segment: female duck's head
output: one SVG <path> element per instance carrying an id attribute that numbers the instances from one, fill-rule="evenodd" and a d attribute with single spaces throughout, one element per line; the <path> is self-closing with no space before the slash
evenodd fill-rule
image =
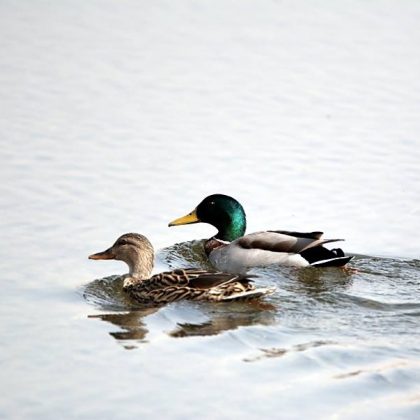
<path id="1" fill-rule="evenodd" d="M 207 197 L 190 213 L 169 223 L 169 226 L 181 225 L 201 222 L 210 224 L 217 228 L 218 232 L 215 238 L 226 241 L 232 241 L 244 235 L 246 228 L 246 217 L 245 212 L 241 204 L 236 200 L 229 196 L 221 194 L 215 194 Z"/>
<path id="2" fill-rule="evenodd" d="M 153 269 L 154 253 L 153 247 L 149 240 L 143 235 L 135 233 L 128 233 L 119 237 L 113 245 L 106 250 L 89 256 L 89 259 L 98 260 L 108 260 L 110 259 L 124 261 L 129 267 L 129 274 L 139 278 L 149 278 Z"/>

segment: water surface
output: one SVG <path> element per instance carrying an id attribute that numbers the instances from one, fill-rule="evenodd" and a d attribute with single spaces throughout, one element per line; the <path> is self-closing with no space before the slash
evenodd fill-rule
<path id="1" fill-rule="evenodd" d="M 420 408 L 420 235 L 420 167 L 420 77 L 420 4 L 408 1 L 280 2 L 225 1 L 193 2 L 31 1 L 3 1 L 0 6 L 0 115 L 0 224 L 2 235 L 0 270 L 2 274 L 0 417 L 21 419 L 92 418 L 267 418 L 419 418 Z M 218 191 L 239 198 L 248 215 L 248 232 L 264 229 L 323 230 L 329 238 L 346 238 L 342 248 L 354 255 L 355 274 L 332 269 L 255 268 L 258 284 L 277 287 L 277 292 L 260 303 L 207 304 L 181 302 L 158 309 L 133 307 L 121 292 L 119 276 L 126 270 L 122 263 L 88 261 L 87 256 L 108 246 L 123 232 L 138 232 L 147 235 L 157 249 L 156 271 L 186 265 L 206 266 L 199 240 L 215 233 L 209 225 L 195 225 L 168 229 L 167 222 L 191 210 L 204 196 Z"/>

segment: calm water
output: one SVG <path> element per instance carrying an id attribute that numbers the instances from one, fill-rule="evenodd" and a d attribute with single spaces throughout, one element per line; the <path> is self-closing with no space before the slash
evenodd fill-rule
<path id="1" fill-rule="evenodd" d="M 4 1 L 0 5 L 0 143 L 0 203 L 2 296 L 0 342 L 0 417 L 16 419 L 97 418 L 261 418 L 420 418 L 420 99 L 420 3 L 412 1 L 277 2 L 227 1 L 123 1 Z M 277 293 L 255 304 L 205 304 L 182 302 L 157 310 L 132 308 L 121 293 L 119 276 L 126 268 L 119 262 L 90 262 L 86 256 L 110 245 L 121 233 L 133 231 L 147 235 L 157 250 L 156 271 L 189 264 L 205 266 L 200 239 L 213 235 L 214 229 L 203 224 L 167 229 L 167 222 L 191 210 L 206 195 L 217 192 L 234 195 L 247 210 L 249 232 L 264 229 L 324 230 L 327 237 L 344 237 L 343 249 L 355 255 L 353 275 L 334 269 L 255 268 L 258 284 L 277 287 Z"/>

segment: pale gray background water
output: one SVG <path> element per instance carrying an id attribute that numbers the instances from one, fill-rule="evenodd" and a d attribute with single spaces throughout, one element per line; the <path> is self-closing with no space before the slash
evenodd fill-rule
<path id="1" fill-rule="evenodd" d="M 420 3 L 415 1 L 157 1 L 2 1 L 0 5 L 0 154 L 1 270 L 2 276 L 0 418 L 124 418 L 162 416 L 169 418 L 256 418 L 260 416 L 291 418 L 419 418 L 420 410 L 419 198 L 420 194 Z M 118 299 L 118 284 L 109 280 L 85 286 L 97 278 L 125 272 L 121 263 L 88 261 L 86 256 L 111 244 L 121 232 L 136 231 L 147 235 L 158 250 L 178 242 L 210 236 L 215 230 L 205 225 L 167 229 L 167 222 L 191 210 L 205 195 L 218 191 L 240 199 L 248 214 L 248 232 L 266 228 L 324 230 L 329 237 L 345 237 L 344 249 L 360 255 L 353 264 L 361 271 L 351 277 L 333 270 L 298 272 L 291 270 L 258 270 L 260 284 L 278 286 L 271 309 L 238 305 L 175 304 L 153 313 L 127 312 Z M 157 268 L 202 262 L 186 245 L 159 252 Z"/>

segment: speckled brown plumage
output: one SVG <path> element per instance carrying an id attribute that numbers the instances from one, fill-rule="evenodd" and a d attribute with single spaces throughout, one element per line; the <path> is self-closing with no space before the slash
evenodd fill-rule
<path id="1" fill-rule="evenodd" d="M 152 245 L 145 236 L 132 233 L 121 235 L 112 247 L 102 252 L 91 255 L 89 259 L 117 259 L 127 263 L 130 270 L 124 281 L 124 290 L 135 301 L 142 304 L 164 304 L 180 300 L 203 300 L 215 302 L 237 300 L 246 300 L 263 296 L 273 292 L 272 288 L 256 288 L 251 279 L 252 276 L 231 274 L 222 272 L 191 268 L 169 271 L 151 276 L 154 254 Z"/>
<path id="2" fill-rule="evenodd" d="M 215 301 L 249 299 L 249 292 L 257 290 L 251 282 L 250 278 L 219 272 L 211 272 L 204 270 L 189 268 L 191 269 L 180 269 L 161 273 L 139 282 L 132 283 L 129 277 L 126 279 L 124 289 L 132 298 L 141 303 L 160 303 L 162 304 L 184 299 L 189 300 L 198 300 Z"/>

